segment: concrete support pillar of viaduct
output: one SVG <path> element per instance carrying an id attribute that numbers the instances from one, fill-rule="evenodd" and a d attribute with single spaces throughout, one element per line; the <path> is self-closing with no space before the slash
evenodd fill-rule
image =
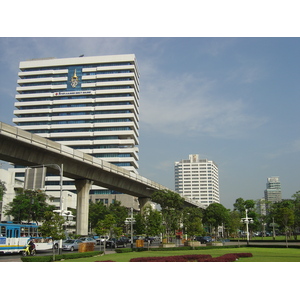
<path id="1" fill-rule="evenodd" d="M 151 198 L 145 197 L 139 197 L 138 199 L 139 203 L 140 211 L 142 214 L 144 210 L 144 208 L 146 205 L 151 203 Z"/>
<path id="2" fill-rule="evenodd" d="M 76 234 L 83 235 L 87 235 L 88 233 L 88 224 L 89 202 L 89 194 L 93 181 L 91 181 L 86 179 L 83 179 L 79 180 L 75 180 L 75 184 L 77 192 L 77 206 L 76 227 Z"/>

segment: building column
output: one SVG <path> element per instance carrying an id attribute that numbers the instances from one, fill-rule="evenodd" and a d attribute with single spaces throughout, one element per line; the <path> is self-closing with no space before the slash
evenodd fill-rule
<path id="1" fill-rule="evenodd" d="M 89 202 L 89 194 L 93 181 L 92 181 L 85 179 L 81 179 L 79 180 L 75 180 L 75 184 L 77 192 L 77 205 L 76 226 L 76 234 L 83 235 L 87 235 L 88 233 L 88 224 Z"/>
<path id="2" fill-rule="evenodd" d="M 140 211 L 142 215 L 144 211 L 144 207 L 148 204 L 151 204 L 152 203 L 151 198 L 145 197 L 140 197 L 138 198 L 140 210 Z"/>

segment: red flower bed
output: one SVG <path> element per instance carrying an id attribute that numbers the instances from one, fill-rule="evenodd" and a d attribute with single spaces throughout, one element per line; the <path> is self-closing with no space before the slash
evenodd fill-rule
<path id="1" fill-rule="evenodd" d="M 133 258 L 129 261 L 132 262 L 232 262 L 237 260 L 241 257 L 253 257 L 252 253 L 229 253 L 231 254 L 226 254 L 219 257 L 212 258 L 212 256 L 210 255 L 199 255 L 195 254 L 191 255 L 172 256 L 160 257 L 147 257 Z M 95 261 L 98 262 L 116 262 L 114 261 L 110 260 L 107 260 L 103 261 Z"/>
<path id="2" fill-rule="evenodd" d="M 232 262 L 237 260 L 239 258 L 234 254 L 226 254 L 224 255 L 223 255 L 219 257 L 212 258 L 208 260 L 205 261 L 207 262 Z"/>
<path id="3" fill-rule="evenodd" d="M 230 254 L 226 254 L 219 257 L 212 258 L 208 260 L 204 260 L 207 262 L 232 262 L 237 260 L 241 257 L 251 257 L 253 256 L 252 253 L 232 253 Z"/>
<path id="4" fill-rule="evenodd" d="M 235 254 L 239 257 L 252 257 L 253 256 L 252 253 L 237 253 Z"/>
<path id="5" fill-rule="evenodd" d="M 219 257 L 212 258 L 211 255 L 187 255 L 177 256 L 155 257 L 147 257 L 133 258 L 129 261 L 132 262 L 232 262 L 238 260 L 238 258 L 243 257 L 250 257 L 254 256 L 250 253 L 233 253 L 229 254 L 226 254 Z"/>
<path id="6" fill-rule="evenodd" d="M 147 257 L 133 258 L 129 261 L 132 262 L 183 262 L 200 261 L 204 261 L 211 258 L 211 255 L 184 255 L 180 256 L 175 256 L 155 257 Z"/>

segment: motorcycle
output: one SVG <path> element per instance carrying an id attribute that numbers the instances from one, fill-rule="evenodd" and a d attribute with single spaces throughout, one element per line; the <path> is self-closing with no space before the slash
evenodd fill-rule
<path id="1" fill-rule="evenodd" d="M 29 243 L 23 251 L 22 250 L 22 255 L 25 256 L 32 256 L 36 255 L 36 250 L 34 247 L 30 252 L 30 246 Z"/>

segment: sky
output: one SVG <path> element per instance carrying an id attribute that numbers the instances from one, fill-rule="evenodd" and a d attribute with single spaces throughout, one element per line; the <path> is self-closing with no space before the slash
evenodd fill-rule
<path id="1" fill-rule="evenodd" d="M 268 177 L 279 176 L 282 186 L 283 198 L 289 198 L 300 189 L 298 170 L 300 166 L 299 158 L 300 150 L 299 116 L 300 78 L 300 38 L 272 38 L 230 37 L 226 38 L 192 37 L 99 38 L 95 37 L 72 38 L 32 37 L 1 37 L 0 42 L 0 120 L 12 125 L 19 62 L 27 59 L 51 57 L 63 58 L 67 57 L 124 54 L 134 53 L 136 56 L 140 73 L 140 89 L 139 174 L 174 190 L 174 162 L 188 158 L 188 154 L 199 154 L 200 158 L 213 160 L 219 167 L 220 201 L 226 208 L 233 208 L 233 204 L 238 197 L 257 200 L 263 197 Z"/>
<path id="2" fill-rule="evenodd" d="M 198 18 L 198 31 L 194 30 L 195 19 L 185 18 L 186 31 L 181 31 L 182 25 L 174 21 L 180 10 L 169 16 L 171 22 L 166 26 L 143 31 L 139 26 L 133 27 L 141 30 L 126 31 L 133 24 L 141 20 L 141 16 L 136 15 L 136 19 L 129 19 L 112 31 L 104 30 L 102 26 L 109 16 L 100 16 L 97 31 L 90 31 L 92 21 L 86 26 L 79 26 L 79 20 L 70 16 L 65 25 L 58 29 L 37 30 L 31 26 L 33 21 L 21 22 L 17 30 L 3 31 L 0 40 L 0 121 L 13 125 L 13 114 L 19 67 L 19 62 L 27 59 L 53 57 L 60 58 L 68 57 L 125 54 L 135 54 L 138 62 L 140 79 L 139 174 L 174 190 L 174 162 L 189 158 L 189 154 L 199 154 L 200 158 L 213 160 L 219 167 L 220 201 L 226 207 L 232 209 L 237 198 L 258 200 L 263 197 L 268 177 L 279 176 L 282 186 L 282 198 L 289 198 L 300 189 L 298 170 L 300 166 L 299 156 L 300 152 L 299 116 L 300 78 L 300 40 L 294 32 L 293 17 L 286 19 L 292 29 L 290 34 L 283 33 L 281 23 L 277 24 L 277 17 L 284 12 L 281 7 L 273 5 L 278 9 L 271 16 L 267 27 L 260 27 L 251 34 L 252 25 L 246 22 L 254 17 L 251 13 L 245 16 L 244 31 L 236 22 L 241 22 L 242 15 L 229 19 L 233 22 L 226 22 L 217 14 L 222 28 L 227 27 L 224 33 L 219 26 L 201 30 L 204 21 L 206 25 L 212 25 L 214 18 Z M 150 14 L 158 25 L 163 24 L 164 16 L 159 13 L 153 16 L 154 9 L 150 8 L 143 24 L 148 22 Z M 256 13 L 256 22 L 265 21 L 263 14 Z M 277 25 L 275 32 L 268 29 Z M 36 16 L 40 20 L 42 16 Z"/>

